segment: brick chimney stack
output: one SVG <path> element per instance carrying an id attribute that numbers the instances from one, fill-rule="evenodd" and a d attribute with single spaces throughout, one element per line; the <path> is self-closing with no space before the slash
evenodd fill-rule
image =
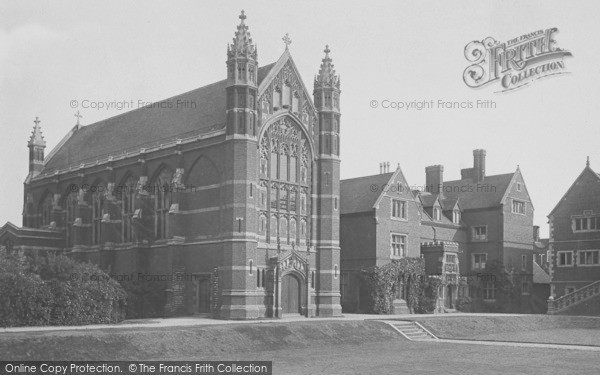
<path id="1" fill-rule="evenodd" d="M 485 167 L 486 151 L 483 149 L 477 149 L 473 151 L 474 162 L 473 166 L 474 172 L 474 177 L 478 183 L 483 180 L 485 176 Z"/>
<path id="2" fill-rule="evenodd" d="M 434 194 L 439 194 L 443 193 L 443 165 L 433 165 L 425 168 L 426 176 L 426 184 L 425 188 L 427 192 Z"/>

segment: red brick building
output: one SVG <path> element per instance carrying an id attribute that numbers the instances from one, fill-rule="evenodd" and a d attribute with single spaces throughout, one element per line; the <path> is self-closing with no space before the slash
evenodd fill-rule
<path id="1" fill-rule="evenodd" d="M 29 252 L 43 249 L 63 251 L 78 259 L 91 261 L 111 270 L 112 275 L 164 279 L 165 315 L 208 313 L 223 319 L 249 319 L 288 313 L 309 316 L 335 316 L 341 313 L 339 298 L 339 172 L 340 84 L 327 47 L 311 93 L 304 84 L 289 51 L 287 38 L 285 51 L 275 63 L 259 66 L 256 46 L 251 38 L 243 11 L 232 43 L 228 46 L 224 80 L 88 126 L 75 126 L 49 155 L 44 155 L 46 146 L 37 118 L 29 146 L 30 169 L 24 187 L 23 229 L 7 223 L 0 231 L 0 243 L 5 251 Z"/>
<path id="2" fill-rule="evenodd" d="M 427 273 L 444 277 L 456 277 L 460 275 L 479 279 L 489 262 L 498 262 L 519 281 L 524 301 L 529 298 L 533 275 L 533 206 L 520 170 L 507 174 L 487 176 L 485 172 L 485 150 L 474 150 L 474 167 L 461 170 L 461 180 L 444 181 L 442 165 L 427 166 L 425 189 L 416 189 L 410 186 L 399 168 L 393 173 L 386 173 L 341 181 L 341 225 L 340 230 L 342 253 L 342 305 L 350 311 L 364 309 L 365 291 L 361 291 L 360 270 L 372 266 L 380 266 L 400 257 L 425 257 Z M 449 286 L 440 293 L 445 309 L 453 309 L 457 298 L 468 292 L 455 287 Z M 486 300 L 495 300 L 495 288 L 491 285 L 471 297 Z"/>
<path id="3" fill-rule="evenodd" d="M 580 314 L 600 314 L 600 176 L 590 166 L 588 158 L 586 166 L 568 190 L 548 216 L 549 220 L 549 250 L 551 257 L 549 261 L 551 281 L 551 299 L 548 303 L 548 313 Z"/>

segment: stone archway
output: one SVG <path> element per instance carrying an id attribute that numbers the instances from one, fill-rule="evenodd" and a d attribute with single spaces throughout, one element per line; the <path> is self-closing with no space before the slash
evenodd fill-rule
<path id="1" fill-rule="evenodd" d="M 275 281 L 273 299 L 273 315 L 280 318 L 284 314 L 292 314 L 309 316 L 310 312 L 309 303 L 310 301 L 308 281 L 309 269 L 307 260 L 300 256 L 296 251 L 292 250 L 291 252 L 279 259 L 273 258 L 274 263 Z"/>

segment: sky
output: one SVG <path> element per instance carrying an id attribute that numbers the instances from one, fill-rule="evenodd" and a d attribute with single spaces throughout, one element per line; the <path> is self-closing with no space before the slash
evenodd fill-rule
<path id="1" fill-rule="evenodd" d="M 534 225 L 540 225 L 542 237 L 548 235 L 547 216 L 585 166 L 587 155 L 593 168 L 600 173 L 600 111 L 596 110 L 600 101 L 600 43 L 591 43 L 600 32 L 597 20 L 600 2 L 584 1 L 378 1 L 327 1 L 148 1 L 140 2 L 104 1 L 2 1 L 0 7 L 0 222 L 22 223 L 23 181 L 28 171 L 28 142 L 35 117 L 39 115 L 48 153 L 76 123 L 75 111 L 81 111 L 83 126 L 119 114 L 125 110 L 90 108 L 91 104 L 124 101 L 154 102 L 225 78 L 226 45 L 232 40 L 242 8 L 257 49 L 260 66 L 276 61 L 285 49 L 282 37 L 288 32 L 292 40 L 290 51 L 309 91 L 328 43 L 335 66 L 341 77 L 341 178 L 379 174 L 379 162 L 400 165 L 410 185 L 424 185 L 426 165 L 444 164 L 444 180 L 460 179 L 460 169 L 472 167 L 474 148 L 487 150 L 487 175 L 514 172 L 519 165 L 535 208 Z M 539 30 L 556 27 L 555 44 L 574 55 L 564 60 L 568 73 L 539 80 L 522 89 L 498 94 L 499 84 L 473 89 L 463 83 L 463 72 L 470 64 L 463 55 L 467 43 L 491 36 L 502 42 Z M 420 110 L 388 108 L 392 103 L 433 100 L 435 107 Z M 437 108 L 438 102 L 472 102 L 475 108 Z M 477 100 L 495 102 L 495 108 L 476 108 Z"/>

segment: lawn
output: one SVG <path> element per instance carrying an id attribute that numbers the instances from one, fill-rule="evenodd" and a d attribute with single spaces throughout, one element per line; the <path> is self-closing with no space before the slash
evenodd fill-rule
<path id="1" fill-rule="evenodd" d="M 386 324 L 374 321 L 331 321 L 231 324 L 205 326 L 153 328 L 149 327 L 89 330 L 6 333 L 0 334 L 0 360 L 227 360 L 273 360 L 275 374 L 417 374 L 431 373 L 454 374 L 598 374 L 600 359 L 596 352 L 497 346 L 408 341 Z M 422 320 L 433 326 L 447 320 L 450 327 L 458 327 L 459 321 L 451 317 Z M 467 334 L 482 333 L 485 321 L 473 316 L 478 322 L 465 330 Z"/>
<path id="2" fill-rule="evenodd" d="M 465 339 L 543 343 L 586 345 L 600 346 L 600 317 L 586 317 L 539 315 L 507 316 L 460 316 L 454 317 L 450 316 L 439 318 L 416 317 L 415 319 L 440 338 L 457 339 Z"/>

